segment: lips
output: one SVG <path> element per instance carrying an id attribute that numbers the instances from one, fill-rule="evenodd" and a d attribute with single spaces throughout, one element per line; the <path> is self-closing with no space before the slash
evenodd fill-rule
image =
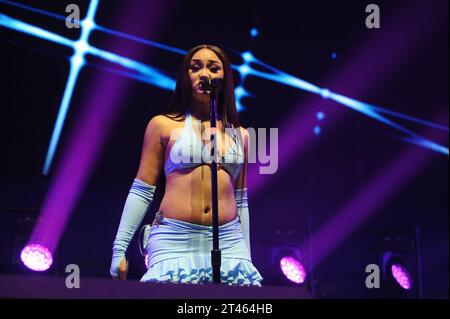
<path id="1" fill-rule="evenodd" d="M 208 93 L 207 92 L 202 90 L 201 85 L 200 83 L 195 86 L 198 92 L 204 94 Z"/>

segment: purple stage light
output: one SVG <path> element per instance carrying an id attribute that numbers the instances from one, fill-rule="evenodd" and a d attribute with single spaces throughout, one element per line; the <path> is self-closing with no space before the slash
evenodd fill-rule
<path id="1" fill-rule="evenodd" d="M 23 249 L 21 253 L 21 260 L 26 266 L 32 270 L 37 271 L 44 271 L 50 268 L 53 261 L 52 257 L 52 253 L 45 247 L 38 244 L 30 244 Z"/>
<path id="2" fill-rule="evenodd" d="M 393 276 L 397 282 L 402 288 L 407 290 L 411 289 L 411 279 L 406 267 L 400 264 L 393 264 L 391 267 L 391 272 Z"/>
<path id="3" fill-rule="evenodd" d="M 304 282 L 306 278 L 306 272 L 303 266 L 299 261 L 294 258 L 290 257 L 283 257 L 280 261 L 280 266 L 284 275 L 290 280 L 295 283 L 300 284 Z"/>

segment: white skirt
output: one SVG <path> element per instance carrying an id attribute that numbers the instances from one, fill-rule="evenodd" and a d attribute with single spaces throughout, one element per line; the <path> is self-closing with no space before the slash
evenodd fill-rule
<path id="1" fill-rule="evenodd" d="M 140 282 L 160 282 L 201 284 L 213 282 L 211 259 L 211 253 L 213 240 L 212 231 L 212 226 L 200 225 L 164 217 L 158 220 L 159 224 L 150 227 L 149 237 L 145 248 L 147 252 L 147 271 L 141 279 Z M 245 241 L 241 231 L 239 218 L 237 216 L 233 221 L 219 226 L 219 248 L 221 252 L 221 266 L 220 270 L 221 282 L 231 285 L 238 285 L 261 286 L 262 277 L 251 261 Z"/>

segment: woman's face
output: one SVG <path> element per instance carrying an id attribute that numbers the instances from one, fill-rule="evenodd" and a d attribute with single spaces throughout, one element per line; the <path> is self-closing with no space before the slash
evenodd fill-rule
<path id="1" fill-rule="evenodd" d="M 216 54 L 212 51 L 208 49 L 204 48 L 196 52 L 192 57 L 190 62 L 189 71 L 189 75 L 192 87 L 192 92 L 193 98 L 200 100 L 208 100 L 209 96 L 207 92 L 202 91 L 200 87 L 200 80 L 202 77 L 206 77 L 210 79 L 215 78 L 222 78 L 223 80 L 224 74 L 223 65 L 221 61 Z"/>

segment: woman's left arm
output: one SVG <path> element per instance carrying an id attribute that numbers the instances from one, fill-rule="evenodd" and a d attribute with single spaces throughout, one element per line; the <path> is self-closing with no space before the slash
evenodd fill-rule
<path id="1" fill-rule="evenodd" d="M 236 202 L 237 212 L 240 220 L 241 228 L 244 238 L 248 248 L 250 259 L 251 259 L 250 231 L 249 211 L 248 206 L 248 197 L 247 192 L 246 181 L 248 158 L 248 150 L 249 138 L 248 131 L 244 128 L 240 126 L 240 130 L 243 144 L 244 144 L 244 162 L 243 167 L 236 181 L 235 185 L 235 189 L 234 193 Z"/>

